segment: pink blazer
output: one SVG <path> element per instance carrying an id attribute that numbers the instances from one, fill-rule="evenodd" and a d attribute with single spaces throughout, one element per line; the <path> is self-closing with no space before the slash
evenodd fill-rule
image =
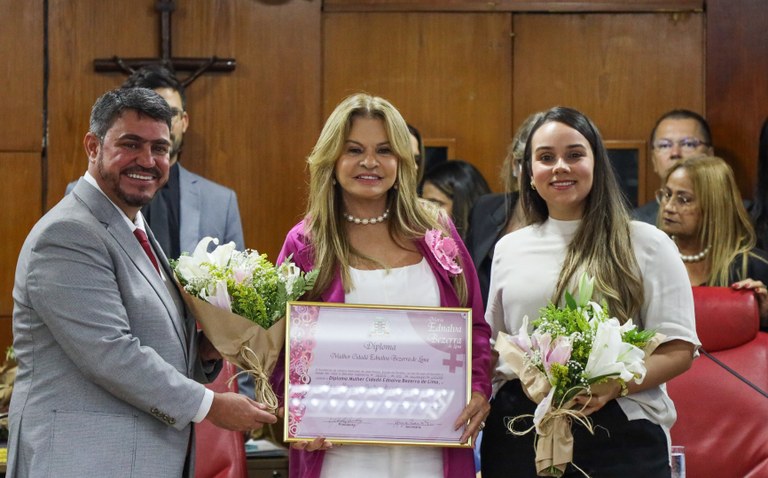
<path id="1" fill-rule="evenodd" d="M 452 224 L 451 233 L 460 250 L 461 262 L 467 282 L 468 304 L 472 309 L 472 391 L 481 393 L 486 397 L 490 397 L 491 390 L 490 373 L 490 362 L 491 358 L 490 341 L 491 330 L 484 318 L 483 304 L 477 276 L 471 257 Z M 305 272 L 314 268 L 314 251 L 304 231 L 303 221 L 292 228 L 287 235 L 277 261 L 278 265 L 292 253 L 294 263 Z M 419 252 L 425 257 L 437 279 L 440 295 L 441 307 L 461 307 L 447 271 L 438 263 L 422 237 L 415 242 Z M 471 449 L 443 448 L 444 478 L 475 477 L 473 453 Z M 324 455 L 323 451 L 309 452 L 290 449 L 289 473 L 291 478 L 319 478 Z M 331 284 L 321 296 L 323 302 L 345 303 L 345 295 L 340 274 L 337 274 Z M 284 390 L 284 369 L 277 367 L 272 378 L 274 388 L 277 392 Z"/>

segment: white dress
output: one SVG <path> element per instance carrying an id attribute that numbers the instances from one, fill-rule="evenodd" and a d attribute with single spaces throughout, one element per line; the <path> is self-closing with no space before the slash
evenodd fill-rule
<path id="1" fill-rule="evenodd" d="M 548 304 L 553 294 L 567 252 L 567 248 L 582 221 L 561 221 L 550 218 L 544 222 L 521 229 L 505 236 L 497 243 L 494 254 L 486 319 L 491 327 L 494 340 L 499 331 L 516 335 L 522 325 L 524 315 L 529 317 L 529 324 L 539 316 L 539 310 Z M 643 329 L 652 329 L 667 336 L 666 340 L 679 339 L 700 346 L 695 330 L 692 292 L 686 271 L 675 245 L 667 235 L 655 227 L 632 220 L 630 230 L 632 245 L 642 278 L 644 293 L 644 302 L 637 317 L 632 320 Z M 663 385 L 618 399 L 619 404 L 629 419 L 647 419 L 661 426 L 667 435 L 676 418 L 674 406 Z M 497 373 L 494 379 L 494 393 L 505 382 Z M 579 277 L 574 277 L 570 291 L 574 290 Z"/>
<path id="2" fill-rule="evenodd" d="M 443 449 L 438 447 L 350 445 L 344 445 L 326 450 L 320 478 L 443 478 Z M 426 306 L 435 307 L 440 306 L 439 287 L 428 262 L 424 258 L 419 264 L 386 270 L 362 270 L 350 268 L 353 289 L 344 297 L 347 304 Z"/>

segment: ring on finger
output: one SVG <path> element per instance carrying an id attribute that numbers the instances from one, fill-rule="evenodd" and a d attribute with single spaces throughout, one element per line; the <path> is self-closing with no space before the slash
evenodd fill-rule
<path id="1" fill-rule="evenodd" d="M 479 425 L 479 430 L 483 430 L 484 429 L 486 424 L 485 421 L 481 421 Z"/>

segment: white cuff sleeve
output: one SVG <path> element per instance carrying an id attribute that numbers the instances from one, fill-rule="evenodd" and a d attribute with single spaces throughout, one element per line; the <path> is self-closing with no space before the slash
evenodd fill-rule
<path id="1" fill-rule="evenodd" d="M 206 387 L 205 389 L 205 393 L 202 401 L 199 407 L 197 412 L 192 421 L 195 423 L 200 423 L 207 415 L 210 410 L 214 397 L 214 392 Z"/>

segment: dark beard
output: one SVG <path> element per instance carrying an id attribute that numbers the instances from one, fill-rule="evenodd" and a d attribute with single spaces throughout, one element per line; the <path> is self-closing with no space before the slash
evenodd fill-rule
<path id="1" fill-rule="evenodd" d="M 154 195 L 149 196 L 145 195 L 131 195 L 122 190 L 119 183 L 119 174 L 115 175 L 106 171 L 104 167 L 103 155 L 103 151 L 100 151 L 97 160 L 97 170 L 102 179 L 110 186 L 112 190 L 119 199 L 129 206 L 134 207 L 142 207 L 152 201 Z M 157 177 L 161 176 L 160 172 L 155 169 L 137 168 L 136 169 L 140 169 L 142 172 L 155 174 Z"/>

